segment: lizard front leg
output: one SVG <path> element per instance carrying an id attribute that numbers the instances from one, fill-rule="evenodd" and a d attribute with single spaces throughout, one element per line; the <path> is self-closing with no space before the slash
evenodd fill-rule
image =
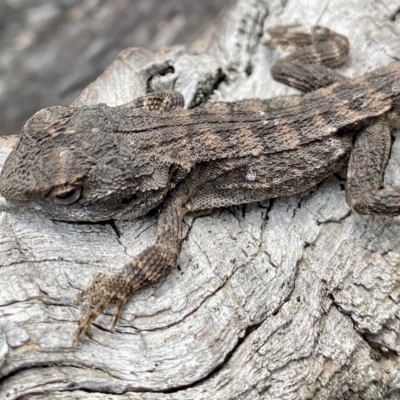
<path id="1" fill-rule="evenodd" d="M 181 236 L 181 223 L 184 210 L 182 204 L 185 198 L 179 191 L 176 196 L 171 197 L 166 203 L 159 217 L 156 240 L 154 244 L 143 251 L 126 264 L 119 273 L 110 276 L 105 274 L 99 273 L 95 275 L 89 285 L 79 296 L 78 300 L 84 299 L 79 326 L 74 337 L 74 346 L 82 334 L 88 331 L 91 324 L 107 307 L 112 302 L 116 302 L 111 322 L 111 327 L 115 326 L 124 305 L 133 293 L 157 281 L 167 273 L 171 268 L 175 267 L 180 250 Z"/>
<path id="2" fill-rule="evenodd" d="M 121 108 L 133 109 L 142 108 L 148 111 L 170 111 L 184 107 L 185 103 L 183 95 L 180 92 L 172 90 L 168 90 L 166 91 L 150 93 L 143 96 L 137 98 L 130 102 L 129 102 L 116 107 Z"/>

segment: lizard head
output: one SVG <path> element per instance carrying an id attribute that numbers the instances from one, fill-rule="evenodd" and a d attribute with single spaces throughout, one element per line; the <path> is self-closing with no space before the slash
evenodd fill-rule
<path id="1" fill-rule="evenodd" d="M 161 159 L 155 157 L 148 135 L 130 135 L 122 131 L 121 118 L 116 110 L 103 104 L 98 106 L 73 108 L 67 107 L 51 107 L 38 112 L 28 120 L 23 129 L 17 146 L 8 156 L 0 176 L 0 194 L 10 202 L 24 209 L 53 219 L 67 221 L 101 221 L 111 219 L 125 219 L 127 215 L 131 218 L 143 215 L 160 203 L 167 193 L 170 183 L 170 168 L 163 163 Z"/>

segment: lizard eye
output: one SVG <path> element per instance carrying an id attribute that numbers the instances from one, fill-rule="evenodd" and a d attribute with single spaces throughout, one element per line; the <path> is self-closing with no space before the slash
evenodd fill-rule
<path id="1" fill-rule="evenodd" d="M 78 201 L 81 195 L 82 189 L 83 188 L 75 186 L 69 185 L 64 185 L 61 187 L 57 187 L 52 189 L 49 195 L 53 200 L 56 204 L 65 205 L 70 205 Z"/>

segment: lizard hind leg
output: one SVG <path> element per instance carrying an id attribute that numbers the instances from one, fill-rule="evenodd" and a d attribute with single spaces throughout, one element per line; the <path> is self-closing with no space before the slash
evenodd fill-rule
<path id="1" fill-rule="evenodd" d="M 349 43 L 347 38 L 328 29 L 320 26 L 313 27 L 311 33 L 296 32 L 290 31 L 295 25 L 279 27 L 268 29 L 271 39 L 264 44 L 270 47 L 279 46 L 287 47 L 295 51 L 286 57 L 276 62 L 271 68 L 271 74 L 275 80 L 295 88 L 303 92 L 307 92 L 331 85 L 337 82 L 344 82 L 346 78 L 330 69 L 343 65 L 347 59 L 349 51 Z"/>
<path id="2" fill-rule="evenodd" d="M 375 123 L 359 132 L 352 151 L 348 168 L 346 191 L 346 200 L 350 207 L 358 213 L 365 214 L 400 215 L 400 188 L 383 187 L 383 177 L 389 158 L 391 146 L 390 125 L 388 121 L 384 120 Z"/>

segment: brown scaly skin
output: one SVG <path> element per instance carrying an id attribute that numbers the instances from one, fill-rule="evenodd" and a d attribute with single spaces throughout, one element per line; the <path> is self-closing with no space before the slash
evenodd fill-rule
<path id="1" fill-rule="evenodd" d="M 0 193 L 8 200 L 23 208 L 57 220 L 80 221 L 138 218 L 161 204 L 155 243 L 136 256 L 116 275 L 97 274 L 82 294 L 83 304 L 80 323 L 75 336 L 75 344 L 97 316 L 112 302 L 116 303 L 111 325 L 116 323 L 123 306 L 134 292 L 158 280 L 176 265 L 180 250 L 182 216 L 188 212 L 256 201 L 303 192 L 348 164 L 346 195 L 347 203 L 358 213 L 400 215 L 400 190 L 382 187 L 382 178 L 388 159 L 391 145 L 390 132 L 399 123 L 400 105 L 400 62 L 394 62 L 360 77 L 349 79 L 329 69 L 343 64 L 348 57 L 349 45 L 347 39 L 325 28 L 315 27 L 310 34 L 292 32 L 288 26 L 271 29 L 269 45 L 285 45 L 293 48 L 295 52 L 273 65 L 271 72 L 275 79 L 303 91 L 304 95 L 265 100 L 253 99 L 234 102 L 209 103 L 191 110 L 183 110 L 183 97 L 177 92 L 152 93 L 120 107 L 109 107 L 103 104 L 83 108 L 51 107 L 35 114 L 24 126 L 19 143 L 7 160 L 0 177 Z"/>

